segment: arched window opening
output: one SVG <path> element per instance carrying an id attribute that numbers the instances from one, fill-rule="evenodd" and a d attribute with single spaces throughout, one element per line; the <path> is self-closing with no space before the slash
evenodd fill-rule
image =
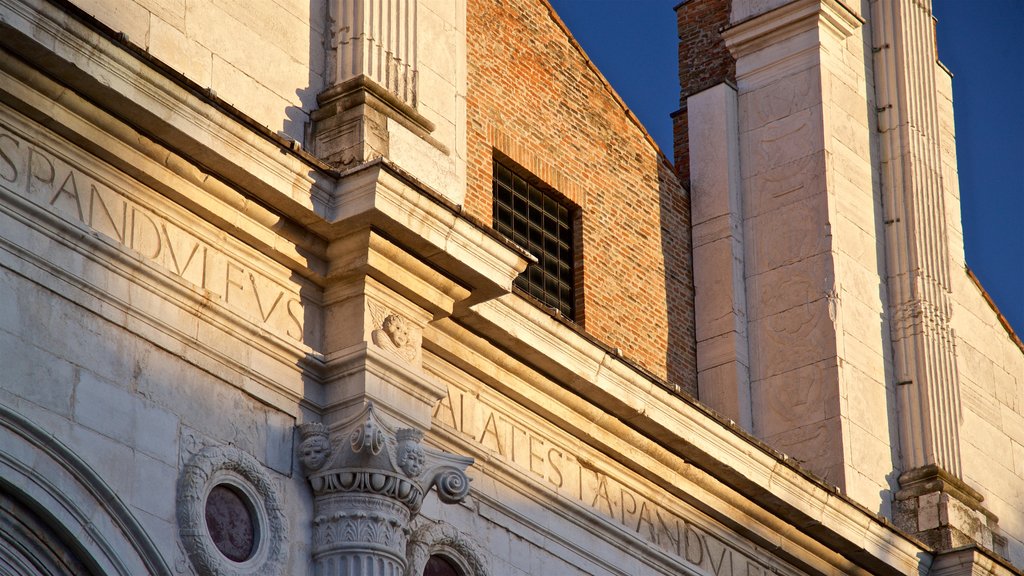
<path id="1" fill-rule="evenodd" d="M 464 576 L 447 558 L 436 554 L 430 556 L 423 571 L 423 576 Z"/>

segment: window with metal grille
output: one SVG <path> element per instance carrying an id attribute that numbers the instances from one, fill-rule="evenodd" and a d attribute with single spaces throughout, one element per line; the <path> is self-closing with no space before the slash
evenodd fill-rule
<path id="1" fill-rule="evenodd" d="M 542 303 L 556 309 L 568 319 L 574 320 L 575 307 L 573 241 L 573 209 L 553 196 L 529 182 L 507 166 L 495 160 L 493 166 L 493 221 L 496 230 L 538 258 L 538 264 L 532 264 L 515 280 L 514 285 Z"/>

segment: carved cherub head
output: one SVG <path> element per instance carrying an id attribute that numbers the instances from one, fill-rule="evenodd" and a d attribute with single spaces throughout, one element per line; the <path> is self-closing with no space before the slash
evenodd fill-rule
<path id="1" fill-rule="evenodd" d="M 328 437 L 326 427 L 318 423 L 300 425 L 300 429 L 303 439 L 298 448 L 300 462 L 307 471 L 312 472 L 319 470 L 324 466 L 331 453 L 332 449 Z"/>
<path id="2" fill-rule="evenodd" d="M 413 429 L 401 429 L 396 433 L 397 443 L 396 455 L 397 459 L 396 465 L 411 478 L 415 478 L 422 472 L 426 462 L 426 455 L 424 450 L 419 443 L 423 436 L 423 432 Z"/>
<path id="3" fill-rule="evenodd" d="M 395 314 L 390 314 L 384 320 L 382 324 L 382 329 L 397 348 L 404 348 L 409 342 L 409 328 L 404 318 Z"/>

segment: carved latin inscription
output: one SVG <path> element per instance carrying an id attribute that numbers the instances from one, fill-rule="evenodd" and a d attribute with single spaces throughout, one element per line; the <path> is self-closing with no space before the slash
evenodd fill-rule
<path id="1" fill-rule="evenodd" d="M 228 307 L 254 318 L 256 322 L 281 334 L 300 341 L 304 339 L 303 304 L 293 287 L 276 282 L 242 260 L 229 255 L 215 246 L 213 238 L 205 239 L 171 217 L 155 211 L 154 204 L 136 193 L 117 189 L 53 152 L 27 140 L 0 124 L 0 186 L 67 219 L 84 225 L 222 300 Z"/>
<path id="2" fill-rule="evenodd" d="M 715 535 L 715 530 L 702 521 L 687 517 L 645 497 L 634 489 L 602 470 L 602 466 L 571 448 L 552 439 L 551 435 L 533 429 L 517 419 L 483 402 L 474 394 L 462 391 L 449 384 L 449 393 L 435 409 L 433 417 L 435 425 L 452 430 L 480 445 L 482 449 L 520 469 L 524 473 L 547 485 L 561 496 L 584 505 L 597 513 L 614 521 L 667 553 L 675 556 L 703 574 L 718 576 L 749 576 L 773 573 L 794 573 L 779 564 L 757 558 Z"/>

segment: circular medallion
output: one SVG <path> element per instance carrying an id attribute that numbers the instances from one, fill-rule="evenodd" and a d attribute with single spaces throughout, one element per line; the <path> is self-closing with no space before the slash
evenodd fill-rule
<path id="1" fill-rule="evenodd" d="M 287 529 L 285 516 L 274 484 L 261 464 L 253 457 L 232 447 L 207 447 L 198 452 L 186 466 L 179 481 L 178 498 L 179 533 L 186 552 L 199 576 L 245 576 L 250 575 L 273 576 L 282 574 L 287 552 Z"/>

